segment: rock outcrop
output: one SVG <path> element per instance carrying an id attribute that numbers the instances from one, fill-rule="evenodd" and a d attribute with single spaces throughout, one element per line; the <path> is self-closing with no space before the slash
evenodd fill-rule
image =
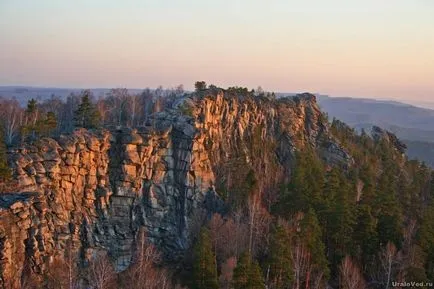
<path id="1" fill-rule="evenodd" d="M 371 134 L 374 140 L 378 142 L 382 140 L 386 142 L 391 144 L 399 153 L 403 154 L 405 153 L 407 148 L 406 144 L 399 140 L 397 136 L 391 132 L 387 130 L 385 130 L 377 126 L 373 126 L 372 129 Z"/>
<path id="2" fill-rule="evenodd" d="M 225 188 L 228 194 L 250 169 L 261 177 L 262 186 L 268 190 L 276 189 L 279 184 L 289 179 L 294 162 L 294 152 L 306 146 L 315 149 L 331 164 L 351 165 L 352 159 L 329 133 L 328 125 L 316 103 L 315 96 L 306 94 L 276 100 L 260 97 L 243 96 L 217 90 L 190 95 L 176 103 L 176 107 L 154 114 L 145 126 L 140 128 L 92 132 L 81 129 L 68 136 L 62 136 L 57 140 L 46 138 L 11 152 L 10 161 L 21 192 L 0 196 L 0 285 L 15 280 L 12 287 L 19 285 L 19 278 L 26 267 L 36 273 L 43 273 L 54 256 L 62 256 L 67 248 L 80 255 L 84 262 L 89 259 L 99 250 L 107 250 L 119 271 L 129 266 L 138 229 L 145 226 L 149 239 L 161 249 L 167 260 L 177 261 L 191 244 L 190 231 L 191 224 L 197 214 L 223 210 L 224 206 L 219 196 L 220 188 Z"/>

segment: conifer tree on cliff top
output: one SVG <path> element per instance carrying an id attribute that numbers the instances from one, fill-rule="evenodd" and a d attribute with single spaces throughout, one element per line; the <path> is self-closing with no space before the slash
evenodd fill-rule
<path id="1" fill-rule="evenodd" d="M 76 127 L 80 127 L 88 129 L 97 128 L 99 125 L 100 116 L 95 106 L 91 100 L 91 93 L 88 89 L 82 92 L 81 103 L 78 108 L 74 113 L 74 119 Z"/>

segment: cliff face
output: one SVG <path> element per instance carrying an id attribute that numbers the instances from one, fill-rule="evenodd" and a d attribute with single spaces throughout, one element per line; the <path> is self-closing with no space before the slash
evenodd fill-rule
<path id="1" fill-rule="evenodd" d="M 67 249 L 80 256 L 83 261 L 90 259 L 99 250 L 107 250 L 119 271 L 129 266 L 138 229 L 145 226 L 149 239 L 158 246 L 168 259 L 176 261 L 191 244 L 190 229 L 196 216 L 223 210 L 224 206 L 219 194 L 231 194 L 249 171 L 255 172 L 263 190 L 274 191 L 278 184 L 289 179 L 295 151 L 306 146 L 315 149 L 331 164 L 351 165 L 352 159 L 329 134 L 327 124 L 318 107 L 314 95 L 304 94 L 291 99 L 273 100 L 232 95 L 221 92 L 208 92 L 206 96 L 192 95 L 177 102 L 174 108 L 153 115 L 146 126 L 133 130 L 91 132 L 77 129 L 72 135 L 61 137 L 57 140 L 45 139 L 12 152 L 10 158 L 14 173 L 20 185 L 20 193 L 0 195 L 0 285 L 13 281 L 12 287 L 17 286 L 24 268 L 42 274 L 54 256 L 62 256 Z"/>

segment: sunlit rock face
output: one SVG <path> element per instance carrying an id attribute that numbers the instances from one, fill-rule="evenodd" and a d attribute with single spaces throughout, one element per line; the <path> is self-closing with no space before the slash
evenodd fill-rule
<path id="1" fill-rule="evenodd" d="M 84 263 L 99 250 L 107 250 L 119 271 L 127 268 L 130 263 L 138 229 L 144 227 L 150 240 L 162 251 L 166 259 L 175 262 L 181 260 L 184 251 L 191 246 L 190 230 L 198 216 L 209 215 L 213 212 L 224 212 L 225 208 L 221 196 L 231 194 L 249 171 L 254 171 L 262 188 L 268 192 L 276 191 L 281 183 L 289 180 L 294 161 L 294 153 L 306 146 L 317 150 L 323 158 L 331 164 L 351 165 L 352 159 L 329 133 L 327 122 L 318 107 L 314 95 L 307 94 L 277 100 L 212 90 L 192 95 L 178 101 L 174 107 L 152 115 L 146 125 L 140 128 L 92 132 L 82 129 L 56 140 L 46 138 L 11 152 L 9 160 L 20 188 L 16 194 L 0 195 L 0 282 L 19 278 L 26 267 L 36 273 L 43 273 L 54 256 L 62 256 L 67 248 L 79 256 Z"/>

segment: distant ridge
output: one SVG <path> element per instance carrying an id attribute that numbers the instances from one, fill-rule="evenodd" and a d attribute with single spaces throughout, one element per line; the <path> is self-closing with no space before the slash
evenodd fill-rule
<path id="1" fill-rule="evenodd" d="M 427 163 L 434 168 L 434 110 L 427 108 L 423 108 L 395 101 L 390 101 L 341 97 L 331 97 L 318 95 L 317 100 L 322 110 L 328 113 L 330 118 L 334 117 L 345 122 L 358 130 L 364 129 L 368 131 L 375 125 L 386 129 L 394 133 L 408 146 L 407 155 L 412 159 L 418 159 Z"/>
<path id="2" fill-rule="evenodd" d="M 21 105 L 25 105 L 30 98 L 34 98 L 40 101 L 44 101 L 54 95 L 64 99 L 71 93 L 79 93 L 85 89 L 89 89 L 98 97 L 104 95 L 109 92 L 113 88 L 66 88 L 46 87 L 24 86 L 0 86 L 0 97 L 11 98 L 15 98 L 19 101 Z M 145 89 L 139 89 L 135 88 L 133 89 L 127 89 L 132 93 L 140 93 Z"/>

